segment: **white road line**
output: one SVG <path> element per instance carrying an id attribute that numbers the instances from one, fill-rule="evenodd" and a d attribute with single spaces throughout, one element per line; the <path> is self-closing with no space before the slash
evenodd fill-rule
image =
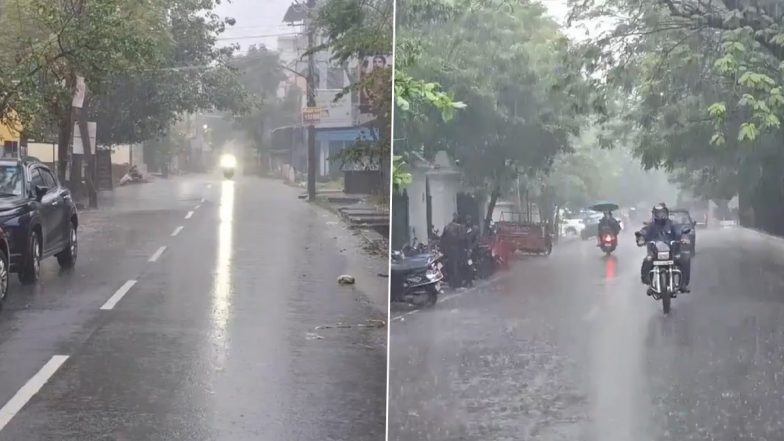
<path id="1" fill-rule="evenodd" d="M 155 252 L 148 260 L 148 262 L 155 262 L 159 259 L 166 249 L 168 247 L 164 246 L 160 246 Z"/>
<path id="2" fill-rule="evenodd" d="M 197 205 L 196 205 L 194 209 L 194 211 L 199 209 L 201 206 L 201 204 Z"/>
<path id="3" fill-rule="evenodd" d="M 204 203 L 206 200 L 207 199 L 203 198 L 200 200 L 200 203 Z"/>
<path id="4" fill-rule="evenodd" d="M 178 235 L 184 228 L 183 226 L 177 226 L 173 232 L 172 232 L 171 236 L 174 237 Z"/>
<path id="5" fill-rule="evenodd" d="M 0 430 L 2 430 L 11 420 L 27 403 L 48 381 L 64 363 L 68 360 L 69 356 L 65 355 L 54 355 L 33 377 L 29 379 L 5 405 L 0 410 Z"/>
<path id="6" fill-rule="evenodd" d="M 409 311 L 405 313 L 392 318 L 391 320 L 394 321 L 399 321 L 403 320 L 406 316 L 413 314 L 419 311 L 419 310 L 414 309 L 416 310 Z"/>
<path id="7" fill-rule="evenodd" d="M 194 212 L 195 211 L 190 211 L 186 214 L 185 219 L 189 219 L 193 216 Z"/>
<path id="8" fill-rule="evenodd" d="M 137 282 L 136 280 L 128 280 L 112 295 L 100 309 L 103 310 L 111 310 L 127 293 Z"/>

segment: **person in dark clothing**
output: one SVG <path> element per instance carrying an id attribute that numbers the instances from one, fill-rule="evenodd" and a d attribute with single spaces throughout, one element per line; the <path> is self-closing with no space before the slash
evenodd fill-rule
<path id="1" fill-rule="evenodd" d="M 465 218 L 465 225 L 467 229 L 467 244 L 469 249 L 473 249 L 473 248 L 477 243 L 479 239 L 479 230 L 478 226 L 474 223 L 472 218 L 468 214 Z"/>
<path id="2" fill-rule="evenodd" d="M 637 233 L 638 240 L 644 239 L 645 243 L 652 242 L 662 241 L 668 244 L 672 241 L 680 241 L 682 237 L 682 231 L 669 220 L 669 211 L 664 203 L 660 203 L 652 208 L 652 222 Z M 689 286 L 690 278 L 690 261 L 688 255 L 683 252 L 680 259 L 675 260 L 675 265 L 679 268 L 682 274 L 681 286 L 680 291 L 686 293 L 690 292 Z M 642 284 L 649 285 L 650 281 L 650 272 L 654 263 L 646 258 L 643 261 L 641 269 Z"/>
<path id="3" fill-rule="evenodd" d="M 474 277 L 474 273 L 470 265 L 468 265 L 468 258 L 473 259 L 474 261 L 474 265 L 476 265 L 474 256 L 474 252 L 478 245 L 479 239 L 479 228 L 473 221 L 469 214 L 465 216 L 466 236 L 465 246 L 466 248 L 466 254 L 467 258 L 465 262 L 465 266 L 463 267 L 465 283 L 470 286 L 473 285 Z"/>
<path id="4" fill-rule="evenodd" d="M 598 226 L 597 242 L 601 245 L 601 239 L 604 233 L 609 233 L 617 237 L 621 229 L 619 222 L 612 216 L 612 212 L 608 211 L 604 213 L 604 216 L 600 220 Z"/>
<path id="5" fill-rule="evenodd" d="M 463 274 L 465 266 L 467 266 L 467 254 L 466 250 L 467 240 L 466 227 L 461 224 L 459 216 L 455 214 L 451 223 L 445 226 L 441 237 L 440 244 L 442 250 L 447 261 L 447 274 L 449 283 L 454 288 L 463 286 L 464 282 Z"/>
<path id="6" fill-rule="evenodd" d="M 607 211 L 599 222 L 599 230 L 607 229 L 611 232 L 616 235 L 620 232 L 621 228 L 619 223 L 613 216 L 611 211 Z"/>

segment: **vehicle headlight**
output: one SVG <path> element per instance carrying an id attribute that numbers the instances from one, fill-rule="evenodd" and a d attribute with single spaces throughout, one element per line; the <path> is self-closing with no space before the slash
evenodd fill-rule
<path id="1" fill-rule="evenodd" d="M 421 283 L 423 278 L 421 276 L 417 275 L 415 276 L 407 277 L 406 282 L 412 284 L 416 284 Z"/>
<path id="2" fill-rule="evenodd" d="M 425 275 L 427 279 L 432 280 L 436 279 L 437 277 L 437 271 L 434 269 L 429 269 L 426 273 Z"/>
<path id="3" fill-rule="evenodd" d="M 670 255 L 670 253 L 668 252 L 658 252 L 658 259 L 661 260 L 665 260 L 669 259 Z"/>
<path id="4" fill-rule="evenodd" d="M 237 163 L 236 157 L 233 155 L 229 154 L 225 154 L 221 156 L 220 163 L 221 167 L 226 168 L 232 168 L 236 167 Z"/>

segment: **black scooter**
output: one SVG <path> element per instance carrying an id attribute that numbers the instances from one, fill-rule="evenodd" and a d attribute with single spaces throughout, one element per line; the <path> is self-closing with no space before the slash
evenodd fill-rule
<path id="1" fill-rule="evenodd" d="M 417 306 L 433 306 L 437 301 L 438 295 L 441 291 L 441 284 L 444 278 L 441 270 L 444 266 L 440 261 L 442 255 L 435 253 L 428 253 L 409 255 L 396 251 L 392 253 L 391 270 L 391 289 L 390 293 L 392 302 L 411 304 Z"/>

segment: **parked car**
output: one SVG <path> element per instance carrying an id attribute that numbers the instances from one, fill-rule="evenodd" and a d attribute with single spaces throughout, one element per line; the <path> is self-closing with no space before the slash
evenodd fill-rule
<path id="1" fill-rule="evenodd" d="M 60 185 L 55 175 L 48 167 L 34 159 L 2 159 L 0 163 L 0 225 L 6 232 L 10 246 L 9 272 L 18 273 L 22 283 L 33 283 L 39 278 L 41 260 L 55 255 L 61 268 L 70 268 L 75 264 L 78 250 L 77 230 L 78 226 L 78 216 L 76 207 L 69 190 Z"/>
<path id="2" fill-rule="evenodd" d="M 693 256 L 696 252 L 696 227 L 697 223 L 692 218 L 689 211 L 684 209 L 671 209 L 669 215 L 670 219 L 673 224 L 680 228 L 687 227 L 691 230 L 686 239 L 690 243 L 684 244 L 687 250 L 688 248 Z"/>

